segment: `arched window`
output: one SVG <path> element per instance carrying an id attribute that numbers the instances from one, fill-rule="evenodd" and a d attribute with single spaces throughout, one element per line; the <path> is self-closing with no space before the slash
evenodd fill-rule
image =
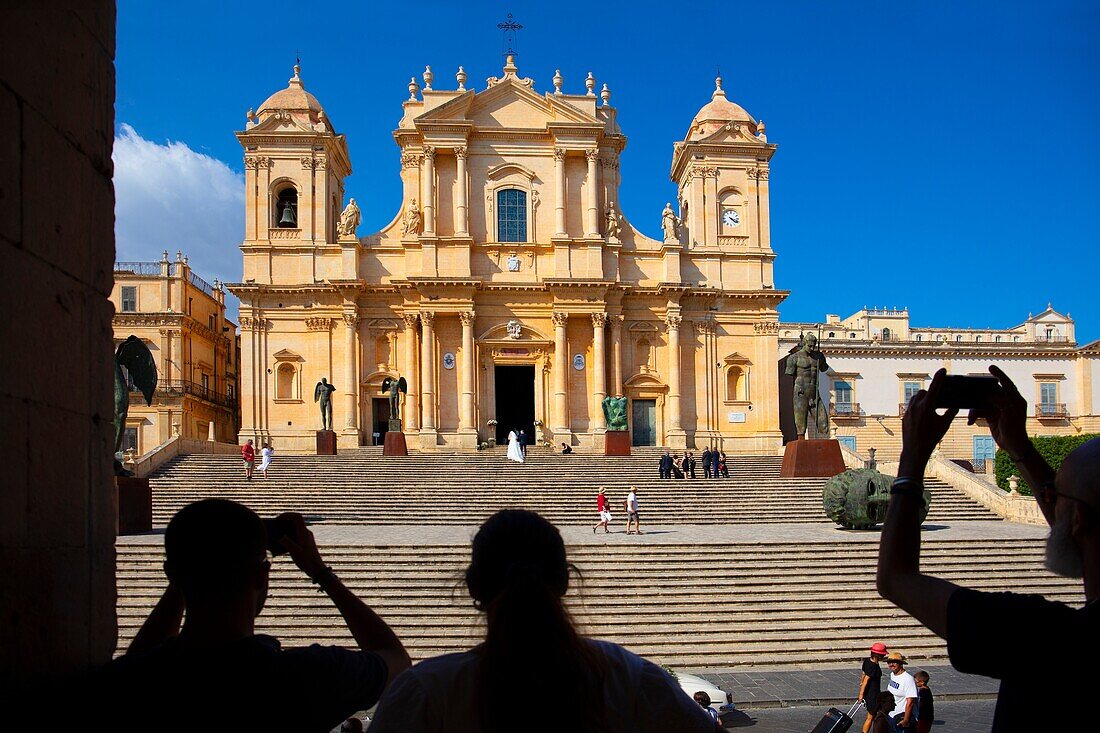
<path id="1" fill-rule="evenodd" d="M 742 392 L 743 372 L 740 366 L 732 365 L 727 369 L 726 399 L 728 401 L 744 400 Z"/>
<path id="2" fill-rule="evenodd" d="M 276 399 L 296 399 L 295 389 L 296 371 L 293 364 L 284 362 L 277 368 Z"/>
<path id="3" fill-rule="evenodd" d="M 960 342 L 963 340 L 963 336 L 961 335 L 956 335 L 955 340 L 956 342 Z"/>
<path id="4" fill-rule="evenodd" d="M 995 336 L 995 342 L 999 342 L 998 343 L 1002 341 L 1002 337 L 1000 335 L 996 335 L 998 336 Z"/>
<path id="5" fill-rule="evenodd" d="M 502 189 L 497 192 L 497 242 L 527 242 L 527 192 L 517 189 Z"/>
<path id="6" fill-rule="evenodd" d="M 981 335 L 977 335 L 975 338 L 976 343 L 977 342 L 981 342 L 982 341 L 982 337 Z"/>
<path id="7" fill-rule="evenodd" d="M 922 341 L 922 336 L 921 334 L 917 334 L 915 337 L 915 340 L 919 342 Z"/>
<path id="8" fill-rule="evenodd" d="M 828 337 L 829 339 L 835 338 L 835 332 L 829 332 Z"/>
<path id="9" fill-rule="evenodd" d="M 273 226 L 284 228 L 298 228 L 298 199 L 297 190 L 289 184 L 279 190 L 276 199 L 276 205 L 273 214 L 275 220 Z"/>
<path id="10" fill-rule="evenodd" d="M 882 341 L 889 341 L 891 336 L 891 332 L 889 328 L 885 327 L 882 330 Z"/>

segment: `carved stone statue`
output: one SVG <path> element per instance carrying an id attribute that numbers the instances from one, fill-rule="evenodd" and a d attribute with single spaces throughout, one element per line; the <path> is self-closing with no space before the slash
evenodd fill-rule
<path id="1" fill-rule="evenodd" d="M 522 337 L 522 324 L 517 320 L 513 319 L 508 322 L 506 327 L 509 338 L 518 339 Z"/>
<path id="2" fill-rule="evenodd" d="M 616 211 L 614 202 L 610 202 L 606 214 L 606 231 L 608 239 L 613 241 L 617 241 L 621 233 L 621 215 Z"/>
<path id="3" fill-rule="evenodd" d="M 662 214 L 662 222 L 663 238 L 665 242 L 673 242 L 678 241 L 678 228 L 681 222 L 673 211 L 669 201 L 664 208 Z"/>
<path id="4" fill-rule="evenodd" d="M 847 470 L 829 479 L 823 489 L 823 504 L 825 512 L 834 522 L 848 529 L 871 529 L 884 520 L 889 499 L 889 490 L 894 478 L 870 468 Z M 921 522 L 927 515 L 931 500 L 931 494 L 927 489 L 924 493 L 924 504 L 921 515 Z"/>
<path id="5" fill-rule="evenodd" d="M 416 199 L 412 199 L 409 204 L 406 211 L 403 223 L 403 235 L 410 236 L 418 234 L 421 226 L 421 213 L 417 204 Z"/>
<path id="6" fill-rule="evenodd" d="M 137 387 L 145 399 L 147 406 L 151 404 L 158 380 L 157 370 L 154 358 L 145 343 L 136 337 L 131 335 L 117 347 L 114 359 L 114 389 L 115 453 L 121 451 L 125 433 L 131 388 Z M 131 475 L 121 467 L 121 462 L 115 460 L 115 475 Z"/>
<path id="7" fill-rule="evenodd" d="M 801 341 L 801 348 L 788 356 L 786 360 L 785 374 L 794 376 L 793 407 L 797 435 L 796 439 L 803 439 L 806 435 L 808 422 L 812 418 L 818 435 L 823 437 L 828 436 L 829 424 L 826 406 L 819 396 L 819 374 L 829 369 L 824 356 L 817 348 L 817 337 L 812 334 L 806 334 Z"/>
<path id="8" fill-rule="evenodd" d="M 403 393 L 407 394 L 407 380 L 403 377 L 394 378 L 390 377 L 383 378 L 381 387 L 383 394 L 387 395 L 389 400 L 390 412 L 389 420 L 392 428 L 396 422 L 400 431 L 399 423 L 400 419 L 400 394 Z"/>
<path id="9" fill-rule="evenodd" d="M 322 430 L 328 431 L 332 430 L 333 418 L 331 394 L 336 391 L 335 386 L 327 382 L 327 379 L 323 377 L 316 385 L 314 394 L 315 402 L 319 402 L 320 406 L 322 423 Z"/>
<path id="10" fill-rule="evenodd" d="M 607 430 L 619 432 L 628 430 L 627 418 L 626 414 L 627 408 L 627 398 L 622 396 L 612 396 L 608 395 L 602 402 L 602 406 L 607 424 Z"/>
<path id="11" fill-rule="evenodd" d="M 356 203 L 354 198 L 351 198 L 342 213 L 337 228 L 337 234 L 342 237 L 347 236 L 354 236 L 361 219 L 361 213 L 359 208 Z"/>

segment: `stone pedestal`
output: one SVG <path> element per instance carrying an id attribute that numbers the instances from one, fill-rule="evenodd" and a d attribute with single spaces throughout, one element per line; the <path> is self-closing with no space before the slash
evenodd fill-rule
<path id="1" fill-rule="evenodd" d="M 629 431 L 607 431 L 604 436 L 605 440 L 604 452 L 605 456 L 627 456 L 631 455 L 631 436 Z"/>
<path id="2" fill-rule="evenodd" d="M 149 478 L 115 476 L 117 516 L 116 533 L 120 535 L 136 534 L 151 531 L 152 527 L 152 502 Z"/>
<path id="3" fill-rule="evenodd" d="M 328 430 L 316 431 L 316 455 L 329 455 L 333 456 L 337 455 L 337 435 L 334 431 Z"/>
<path id="4" fill-rule="evenodd" d="M 401 432 L 394 432 L 390 431 L 385 434 L 383 456 L 408 456 L 408 450 L 405 435 Z"/>
<path id="5" fill-rule="evenodd" d="M 808 477 L 832 477 L 846 470 L 839 442 L 833 439 L 812 440 L 800 439 L 788 443 L 785 448 L 780 475 L 781 478 Z"/>

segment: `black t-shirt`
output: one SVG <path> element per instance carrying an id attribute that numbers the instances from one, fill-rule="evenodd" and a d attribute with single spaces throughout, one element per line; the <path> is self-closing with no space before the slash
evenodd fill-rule
<path id="1" fill-rule="evenodd" d="M 930 689 L 926 687 L 918 687 L 916 716 L 916 720 L 932 722 L 935 718 L 933 697 Z"/>
<path id="2" fill-rule="evenodd" d="M 880 665 L 867 657 L 862 664 L 862 673 L 869 678 L 867 682 L 864 694 L 865 706 L 866 711 L 872 714 L 876 713 L 878 695 L 881 691 L 881 681 L 882 673 Z"/>
<path id="3" fill-rule="evenodd" d="M 196 731 L 249 730 L 326 733 L 354 713 L 374 706 L 383 691 L 388 674 L 387 665 L 378 655 L 344 648 L 313 645 L 305 648 L 281 649 L 278 639 L 258 634 L 214 649 L 194 650 L 173 639 L 143 654 L 125 655 L 108 664 L 95 679 L 89 704 L 90 719 L 109 731 Z"/>
<path id="4" fill-rule="evenodd" d="M 1085 674 L 1085 669 L 1093 664 L 1100 647 L 1100 614 L 1096 602 L 1078 609 L 1034 595 L 1007 593 L 986 593 L 960 588 L 952 594 L 948 604 L 946 637 L 950 659 L 956 670 L 1001 679 L 1001 684 L 991 733 L 1010 731 L 1075 730 L 1090 716 L 1085 704 L 1070 705 L 1071 673 Z"/>

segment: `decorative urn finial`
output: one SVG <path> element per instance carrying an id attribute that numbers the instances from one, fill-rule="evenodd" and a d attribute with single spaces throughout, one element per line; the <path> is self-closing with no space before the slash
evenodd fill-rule
<path id="1" fill-rule="evenodd" d="M 607 84 L 605 83 L 603 87 L 600 95 L 604 106 L 609 106 L 609 102 L 611 97 L 611 93 L 609 89 Z"/>
<path id="2" fill-rule="evenodd" d="M 460 66 L 456 74 L 456 78 L 458 85 L 458 91 L 462 92 L 466 91 L 465 87 L 465 83 L 467 79 L 467 75 L 462 66 Z"/>
<path id="3" fill-rule="evenodd" d="M 415 77 L 411 77 L 409 83 L 408 88 L 410 95 L 409 101 L 417 101 L 417 94 L 419 90 L 419 86 L 416 81 Z"/>
<path id="4" fill-rule="evenodd" d="M 563 77 L 559 68 L 555 72 L 553 79 L 553 85 L 555 89 L 554 95 L 562 95 Z"/>
<path id="5" fill-rule="evenodd" d="M 592 97 L 590 96 L 595 96 L 595 92 L 596 80 L 592 72 L 589 72 L 587 77 L 585 81 L 586 91 L 587 89 L 586 95 Z"/>
<path id="6" fill-rule="evenodd" d="M 423 74 L 424 84 L 424 91 L 432 91 L 432 83 L 434 76 L 430 66 L 426 66 Z"/>

